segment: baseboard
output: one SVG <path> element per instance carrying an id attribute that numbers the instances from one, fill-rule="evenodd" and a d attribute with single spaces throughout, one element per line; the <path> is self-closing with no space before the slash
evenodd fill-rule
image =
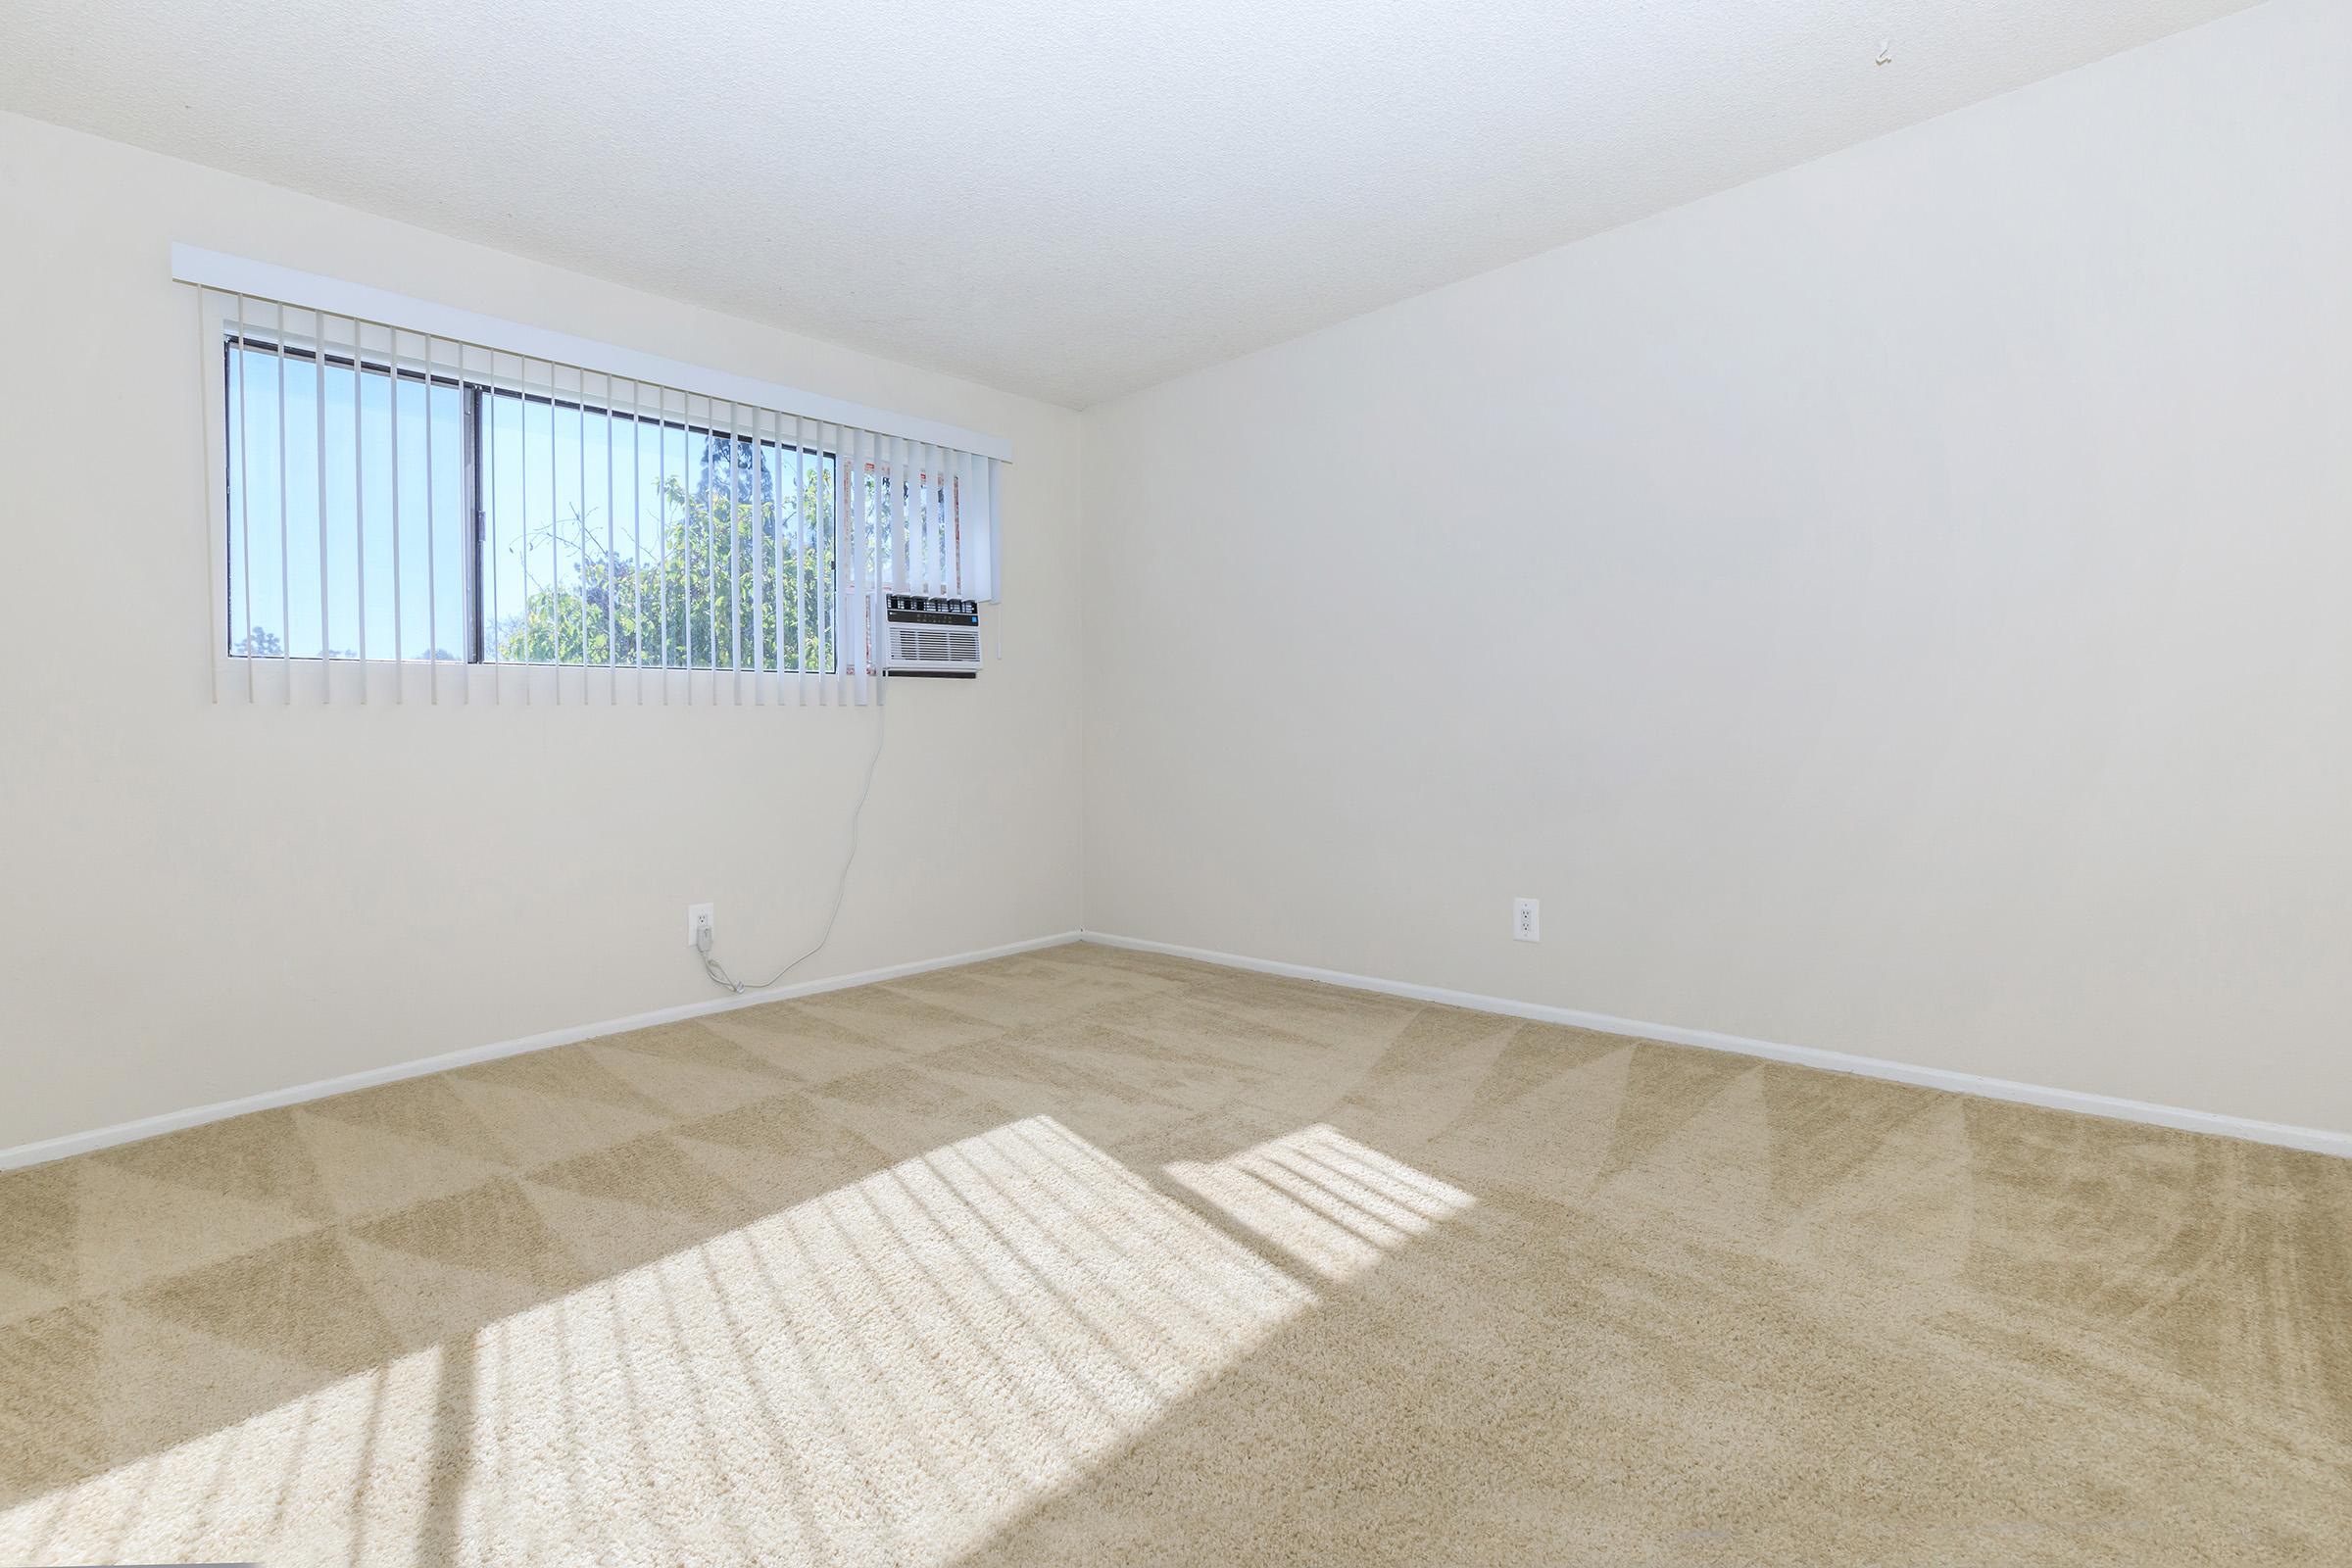
<path id="1" fill-rule="evenodd" d="M 1725 1052 L 1985 1098 L 2284 1147 L 2342 1157 L 2352 1157 L 2352 1133 L 2330 1132 L 1987 1077 L 1872 1057 L 1456 991 L 1088 930 L 1082 938 L 1091 943 L 1484 1011 Z"/>
<path id="2" fill-rule="evenodd" d="M 275 1108 L 518 1054 L 758 1004 L 863 985 L 1082 941 L 1465 1008 L 1720 1051 L 1987 1098 L 2352 1158 L 2352 1135 L 1998 1079 L 1888 1060 L 1241 956 L 1090 930 L 1060 933 L 995 947 L 564 1028 L 1 1150 L 0 1170 L 24 1167 L 256 1111 Z"/>
<path id="3" fill-rule="evenodd" d="M 899 978 L 1077 942 L 1083 934 L 1070 931 L 986 949 L 701 1002 L 478 1046 L 297 1086 L 0 1150 L 0 1171 L 28 1166 L 261 1110 L 271 1109 L 507 1056 L 705 1015 Z"/>

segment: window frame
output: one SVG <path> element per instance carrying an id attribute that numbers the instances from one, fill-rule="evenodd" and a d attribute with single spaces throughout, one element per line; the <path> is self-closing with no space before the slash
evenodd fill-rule
<path id="1" fill-rule="evenodd" d="M 474 669 L 520 671 L 527 682 L 539 671 L 597 671 L 608 677 L 747 677 L 783 683 L 860 678 L 837 630 L 855 613 L 853 581 L 829 527 L 807 537 L 822 542 L 824 561 L 819 590 L 807 603 L 825 607 L 820 664 L 781 668 L 782 639 L 776 649 L 779 666 L 719 664 L 695 662 L 690 648 L 683 662 L 590 662 L 498 659 L 490 654 L 490 608 L 486 605 L 485 561 L 494 498 L 484 491 L 487 399 L 505 395 L 582 415 L 681 432 L 686 438 L 746 443 L 757 453 L 807 455 L 819 466 L 821 495 L 838 495 L 840 466 L 850 461 L 834 442 L 786 437 L 778 419 L 762 418 L 746 431 L 732 430 L 712 416 L 728 399 L 663 386 L 656 400 L 612 397 L 614 382 L 642 391 L 655 384 L 564 365 L 581 382 L 574 389 L 501 379 L 499 363 L 549 364 L 534 357 L 482 349 L 418 330 L 359 318 L 350 344 L 333 342 L 325 324 L 355 321 L 341 313 L 249 298 L 253 313 L 240 317 L 228 307 L 232 295 L 206 289 L 200 323 L 207 357 L 204 431 L 208 503 L 209 611 L 215 695 L 234 680 L 256 692 L 262 671 L 284 670 L 286 701 L 292 701 L 296 665 L 318 671 L 328 690 L 356 679 L 364 702 L 373 669 L 390 666 L 404 695 L 408 668 L 422 667 L 438 701 L 441 669 L 454 664 L 467 683 Z M 281 602 L 280 654 L 238 652 L 229 611 L 236 602 L 237 463 L 230 458 L 238 353 L 386 376 L 387 380 L 455 389 L 460 395 L 460 542 L 465 651 L 461 659 L 410 658 L 394 654 L 369 654 L 365 636 L 355 657 L 293 649 L 291 602 Z M 401 339 L 458 345 L 458 366 L 402 364 L 399 349 L 378 351 L 360 340 L 359 323 Z M 488 356 L 493 367 L 486 376 L 463 364 L 467 351 Z M 589 384 L 605 381 L 605 399 L 589 396 Z M 877 580 L 862 589 L 868 595 L 886 591 Z M 293 329 L 307 318 L 312 334 Z M 820 434 L 831 421 L 811 420 Z"/>

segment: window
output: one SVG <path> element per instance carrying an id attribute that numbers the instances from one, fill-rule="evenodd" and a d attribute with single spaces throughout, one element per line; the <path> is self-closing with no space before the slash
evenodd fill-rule
<path id="1" fill-rule="evenodd" d="M 882 607 L 894 591 L 994 601 L 1001 441 L 209 252 L 173 247 L 174 276 L 195 284 L 206 354 L 215 692 L 398 700 L 454 693 L 542 695 L 627 693 L 709 693 L 736 701 L 864 701 L 881 669 Z M 321 304 L 281 304 L 263 289 L 299 286 Z"/>
<path id="2" fill-rule="evenodd" d="M 467 619 L 464 464 L 469 420 L 466 388 L 414 371 L 396 378 L 387 367 L 298 349 L 279 354 L 277 343 L 240 332 L 224 346 L 228 495 L 227 652 L 236 656 L 463 660 L 435 635 L 456 636 Z M 390 523 L 397 481 L 406 538 L 396 538 Z"/>
<path id="3" fill-rule="evenodd" d="M 480 658 L 490 662 L 826 673 L 837 663 L 829 613 L 836 580 L 831 516 L 837 466 L 824 450 L 739 435 L 685 420 L 523 391 L 475 389 L 473 396 L 481 526 L 473 590 L 484 609 L 476 633 Z"/>
<path id="4" fill-rule="evenodd" d="M 228 496 L 227 648 L 228 655 L 824 673 L 837 668 L 833 509 L 839 475 L 835 454 L 811 446 L 743 435 L 685 418 L 471 380 L 354 355 L 291 347 L 243 331 L 224 343 Z M 868 563 L 893 555 L 888 503 Z M 878 478 L 868 470 L 861 482 L 869 510 Z"/>

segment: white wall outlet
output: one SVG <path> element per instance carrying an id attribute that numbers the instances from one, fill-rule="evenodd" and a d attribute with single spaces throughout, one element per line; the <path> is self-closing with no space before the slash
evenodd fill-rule
<path id="1" fill-rule="evenodd" d="M 1540 901 L 1532 898 L 1519 898 L 1513 902 L 1512 934 L 1516 940 L 1524 942 L 1537 942 L 1541 940 L 1541 913 Z"/>
<path id="2" fill-rule="evenodd" d="M 707 931 L 714 941 L 714 922 L 713 904 L 704 903 L 689 906 L 686 912 L 686 940 L 689 947 L 701 949 Z"/>

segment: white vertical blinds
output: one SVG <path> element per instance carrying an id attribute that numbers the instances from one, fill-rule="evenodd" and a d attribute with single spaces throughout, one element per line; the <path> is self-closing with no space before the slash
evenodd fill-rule
<path id="1" fill-rule="evenodd" d="M 823 416 L 846 406 L 744 396 L 762 384 L 710 374 L 711 387 L 624 373 L 661 363 L 613 349 L 612 369 L 540 355 L 530 328 L 506 345 L 445 330 L 448 319 L 404 322 L 332 307 L 390 299 L 339 284 L 344 299 L 297 301 L 196 279 L 205 369 L 218 586 L 212 619 L 215 686 L 254 701 L 675 702 L 753 706 L 880 701 L 879 606 L 888 591 L 997 599 L 999 455 L 938 438 L 939 426 L 894 430 Z"/>

